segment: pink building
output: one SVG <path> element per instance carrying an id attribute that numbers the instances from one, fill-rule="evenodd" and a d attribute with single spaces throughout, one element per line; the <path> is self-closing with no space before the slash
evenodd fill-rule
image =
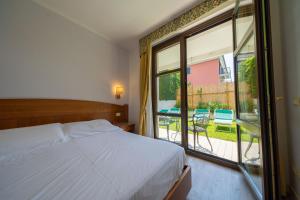
<path id="1" fill-rule="evenodd" d="M 201 86 L 208 85 L 212 85 L 220 83 L 219 71 L 219 67 L 220 63 L 219 64 L 219 59 L 215 59 L 213 60 L 212 60 L 196 64 L 190 66 L 190 72 L 189 72 L 187 77 L 188 83 L 190 83 L 194 86 Z"/>

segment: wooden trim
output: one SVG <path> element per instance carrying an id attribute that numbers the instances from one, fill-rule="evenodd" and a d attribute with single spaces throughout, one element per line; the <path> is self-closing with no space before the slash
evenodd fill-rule
<path id="1" fill-rule="evenodd" d="M 234 86 L 235 92 L 235 102 L 236 110 L 235 115 L 236 113 L 236 120 L 239 116 L 239 103 L 238 105 L 239 99 L 239 92 L 238 87 L 239 89 L 238 80 L 238 70 L 236 65 L 237 61 L 237 57 L 233 55 L 234 66 L 234 72 L 235 82 Z M 237 1 L 233 16 L 232 20 L 233 36 L 233 48 L 235 52 L 237 46 L 236 43 L 237 43 L 236 38 L 236 12 L 238 11 L 239 1 Z M 241 143 L 241 138 L 240 129 L 239 125 L 236 126 L 237 130 L 236 132 L 237 134 L 237 141 L 238 159 L 238 164 L 241 165 L 242 161 L 242 154 L 239 152 L 242 152 Z"/>
<path id="2" fill-rule="evenodd" d="M 233 8 L 219 15 L 192 28 L 182 33 L 183 36 L 187 38 L 187 37 L 191 37 L 195 35 L 210 29 L 221 24 L 226 22 L 232 19 Z"/>
<path id="3" fill-rule="evenodd" d="M 174 73 L 179 72 L 181 71 L 180 67 L 175 69 L 163 71 L 156 74 L 154 75 L 157 77 L 163 75 Z"/>
<path id="4" fill-rule="evenodd" d="M 113 123 L 122 122 L 128 122 L 128 105 L 119 105 L 107 103 L 92 101 L 73 100 L 55 99 L 0 99 L 0 129 L 14 128 L 38 125 L 53 123 L 65 123 L 70 122 L 90 120 L 97 119 L 105 119 Z M 122 115 L 120 117 L 116 117 L 116 113 L 120 113 Z"/>
<path id="5" fill-rule="evenodd" d="M 190 190 L 192 185 L 191 180 L 191 167 L 187 165 L 185 166 L 184 167 L 183 172 L 179 179 L 174 185 L 168 193 L 164 199 L 165 200 L 185 200 Z"/>
<path id="6" fill-rule="evenodd" d="M 188 147 L 188 113 L 187 86 L 187 60 L 186 56 L 187 52 L 186 47 L 186 38 L 183 36 L 181 36 L 180 39 L 180 57 L 181 77 L 181 95 L 180 99 L 181 105 L 181 135 L 182 140 L 181 142 L 183 146 L 187 151 Z"/>
<path id="7" fill-rule="evenodd" d="M 152 52 L 155 52 L 155 54 L 160 51 L 164 50 L 165 49 L 173 46 L 179 44 L 180 40 L 180 36 L 176 35 L 178 36 L 175 36 L 167 40 L 152 47 Z"/>
<path id="8" fill-rule="evenodd" d="M 259 83 L 258 92 L 259 96 L 258 96 L 260 108 L 260 112 L 261 136 L 261 143 L 260 145 L 262 149 L 262 154 L 261 156 L 263 165 L 262 176 L 263 183 L 262 186 L 262 192 L 263 190 L 262 198 L 266 200 L 273 199 L 270 185 L 270 180 L 267 174 L 271 174 L 269 175 L 272 176 L 272 169 L 270 165 L 269 154 L 269 149 L 268 140 L 270 139 L 268 136 L 269 132 L 269 128 L 268 123 L 269 123 L 268 114 L 267 97 L 268 91 L 266 86 L 264 69 L 265 67 L 264 45 L 263 36 L 263 31 L 262 16 L 260 16 L 262 10 L 260 2 L 256 0 L 254 1 L 255 9 L 255 18 L 256 50 L 256 54 L 257 66 L 258 85 Z"/>
<path id="9" fill-rule="evenodd" d="M 126 122 L 122 122 L 118 123 L 115 123 L 114 125 L 119 127 L 123 129 L 124 131 L 134 133 L 135 129 L 135 124 Z"/>
<path id="10" fill-rule="evenodd" d="M 159 52 L 178 44 L 180 44 L 180 37 L 178 36 L 176 36 L 162 43 L 156 45 L 152 47 L 152 76 L 159 76 L 165 74 L 176 72 L 180 72 L 180 67 L 175 69 L 169 70 L 167 71 L 157 72 L 156 58 L 156 54 Z"/>
<path id="11" fill-rule="evenodd" d="M 271 27 L 270 0 L 263 0 L 262 3 L 263 12 L 265 13 L 264 22 L 262 22 L 265 26 L 265 30 L 267 37 L 265 37 L 266 48 L 267 50 L 266 57 L 268 62 L 268 66 L 266 70 L 268 75 L 267 78 L 269 90 L 269 96 L 270 104 L 269 104 L 271 123 L 270 122 L 271 130 L 270 134 L 271 140 L 271 145 L 270 143 L 272 161 L 270 160 L 271 165 L 273 165 L 274 169 L 272 183 L 275 185 L 272 188 L 274 199 L 278 199 L 281 197 L 280 180 L 281 178 L 280 173 L 279 150 L 278 134 L 277 127 L 276 99 L 274 79 L 274 70 L 273 66 L 272 37 Z"/>
<path id="12" fill-rule="evenodd" d="M 261 133 L 261 139 L 263 167 L 263 198 L 267 200 L 270 199 L 278 199 L 277 193 L 274 189 L 278 183 L 276 183 L 276 177 L 274 177 L 275 170 L 276 166 L 274 159 L 274 153 L 276 153 L 273 148 L 276 144 L 273 140 L 276 133 L 276 121 L 275 114 L 276 116 L 274 105 L 270 107 L 271 99 L 270 95 L 274 95 L 272 92 L 275 88 L 270 87 L 270 83 L 272 83 L 272 74 L 269 74 L 269 68 L 273 69 L 269 62 L 272 57 L 269 50 L 270 41 L 267 39 L 265 39 L 265 34 L 272 34 L 267 29 L 265 22 L 266 22 L 266 16 L 267 18 L 265 5 L 266 1 L 255 0 L 255 19 L 257 39 L 256 43 L 257 47 L 257 61 L 260 67 L 258 67 L 258 80 L 260 85 L 259 90 L 259 97 L 261 109 L 261 129 L 263 130 Z"/>
<path id="13" fill-rule="evenodd" d="M 236 162 L 219 157 L 205 153 L 201 152 L 191 149 L 187 149 L 186 152 L 187 154 L 195 157 L 198 158 L 211 162 L 216 163 L 216 164 L 231 168 L 232 169 L 238 170 L 238 166 Z"/>

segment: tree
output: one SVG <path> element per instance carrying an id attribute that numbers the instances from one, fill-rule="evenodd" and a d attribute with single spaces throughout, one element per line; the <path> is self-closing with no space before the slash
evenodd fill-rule
<path id="1" fill-rule="evenodd" d="M 179 90 L 180 86 L 180 74 L 178 73 L 173 73 L 169 74 L 163 75 L 159 77 L 159 100 L 176 100 L 176 93 L 178 88 Z"/>
<path id="2" fill-rule="evenodd" d="M 248 58 L 241 63 L 239 69 L 239 81 L 244 81 L 248 84 L 251 96 L 254 98 L 257 98 L 257 75 L 256 60 L 255 56 L 252 56 Z"/>

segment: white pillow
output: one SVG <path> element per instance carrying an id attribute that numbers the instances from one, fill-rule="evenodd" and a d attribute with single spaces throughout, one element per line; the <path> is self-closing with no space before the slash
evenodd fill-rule
<path id="1" fill-rule="evenodd" d="M 63 124 L 63 130 L 65 134 L 69 137 L 74 138 L 84 137 L 93 135 L 98 134 L 116 131 L 123 130 L 118 127 L 113 125 L 109 122 L 109 121 L 101 119 L 97 119 L 99 120 L 86 121 L 76 122 Z"/>
<path id="2" fill-rule="evenodd" d="M 55 123 L 51 124 L 36 126 L 20 128 L 8 129 L 4 130 L 0 130 L 0 157 L 5 155 L 12 154 L 23 151 L 29 151 L 36 147 L 48 145 L 48 146 L 57 143 L 66 142 L 68 139 L 64 134 L 60 123 Z"/>

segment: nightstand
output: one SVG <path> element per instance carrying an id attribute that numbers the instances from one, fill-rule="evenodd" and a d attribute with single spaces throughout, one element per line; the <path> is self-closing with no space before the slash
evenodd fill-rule
<path id="1" fill-rule="evenodd" d="M 122 123 L 116 123 L 115 125 L 121 128 L 125 131 L 129 132 L 134 133 L 135 129 L 135 124 L 131 123 L 124 122 Z"/>

